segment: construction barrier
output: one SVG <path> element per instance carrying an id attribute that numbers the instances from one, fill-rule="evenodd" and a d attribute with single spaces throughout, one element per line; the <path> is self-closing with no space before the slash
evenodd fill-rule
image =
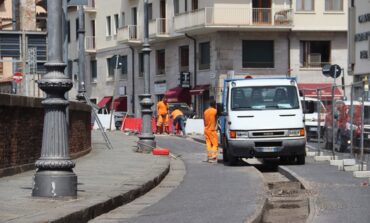
<path id="1" fill-rule="evenodd" d="M 134 133 L 141 133 L 142 129 L 142 118 L 126 117 L 124 117 L 122 121 L 122 124 L 120 130 L 123 131 L 128 131 Z M 155 133 L 156 131 L 156 121 L 153 117 L 152 119 L 152 132 Z M 169 119 L 168 124 L 170 133 L 172 133 L 172 126 L 173 120 L 171 119 Z M 177 135 L 179 133 L 178 129 L 177 131 Z"/>

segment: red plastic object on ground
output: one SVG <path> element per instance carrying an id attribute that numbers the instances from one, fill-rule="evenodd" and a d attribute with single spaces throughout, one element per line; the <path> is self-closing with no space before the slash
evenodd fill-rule
<path id="1" fill-rule="evenodd" d="M 169 149 L 167 148 L 154 148 L 152 151 L 153 155 L 169 155 Z"/>

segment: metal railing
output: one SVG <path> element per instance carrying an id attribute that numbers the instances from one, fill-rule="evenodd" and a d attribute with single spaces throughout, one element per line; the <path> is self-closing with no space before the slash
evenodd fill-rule
<path id="1" fill-rule="evenodd" d="M 140 34 L 138 31 L 138 26 L 136 25 L 129 25 L 118 29 L 117 36 L 117 40 L 120 41 L 124 42 L 135 41 L 140 41 Z"/>
<path id="2" fill-rule="evenodd" d="M 174 29 L 178 31 L 179 30 L 193 29 L 195 28 L 211 26 L 222 26 L 226 27 L 241 26 L 256 26 L 260 25 L 277 26 L 283 26 L 292 25 L 293 21 L 293 16 L 292 9 L 283 7 L 263 8 L 254 8 L 246 6 L 241 7 L 231 6 L 229 7 L 207 7 L 198 10 L 177 15 L 174 18 Z"/>
<path id="3" fill-rule="evenodd" d="M 258 25 L 268 25 L 272 24 L 271 14 L 272 12 L 271 8 L 253 8 L 253 24 Z"/>
<path id="4" fill-rule="evenodd" d="M 85 39 L 85 51 L 95 51 L 96 49 L 96 47 L 95 36 L 86 36 Z"/>
<path id="5" fill-rule="evenodd" d="M 339 85 L 333 84 L 329 87 L 313 89 L 301 89 L 302 92 L 316 90 L 316 95 L 315 97 L 318 101 L 317 105 L 322 103 L 326 107 L 324 121 L 322 121 L 322 109 L 317 108 L 318 116 L 316 120 L 317 124 L 317 132 L 315 140 L 317 141 L 316 148 L 320 155 L 324 154 L 329 152 L 334 158 L 338 157 L 342 159 L 345 158 L 354 158 L 359 166 L 359 170 L 366 170 L 365 166 L 366 164 L 370 165 L 369 161 L 370 147 L 370 111 L 369 92 L 365 90 L 364 84 L 363 80 L 349 85 Z M 343 96 L 338 98 L 337 92 L 341 88 Z M 331 95 L 323 96 L 323 92 L 327 92 L 331 90 Z"/>
<path id="6" fill-rule="evenodd" d="M 167 35 L 169 34 L 167 26 L 168 22 L 168 19 L 164 18 L 158 18 L 151 20 L 149 23 L 149 35 L 156 35 L 154 36 L 161 35 Z"/>

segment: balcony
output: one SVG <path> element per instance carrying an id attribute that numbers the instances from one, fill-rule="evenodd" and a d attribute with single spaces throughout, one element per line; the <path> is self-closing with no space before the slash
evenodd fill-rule
<path id="1" fill-rule="evenodd" d="M 86 36 L 85 39 L 85 51 L 89 53 L 96 53 L 96 47 L 95 36 Z"/>
<path id="2" fill-rule="evenodd" d="M 88 0 L 88 3 L 85 7 L 85 12 L 87 13 L 96 14 L 96 10 L 97 12 L 95 5 L 95 0 Z"/>
<path id="3" fill-rule="evenodd" d="M 168 37 L 170 36 L 168 30 L 167 23 L 168 25 L 168 19 L 164 18 L 156 18 L 158 19 L 151 20 L 149 23 L 149 36 L 153 38 L 154 37 Z"/>
<path id="4" fill-rule="evenodd" d="M 117 36 L 117 40 L 121 43 L 125 43 L 138 44 L 142 42 L 141 39 L 141 32 L 139 32 L 139 27 L 141 26 L 133 25 L 129 25 L 118 29 Z"/>
<path id="5" fill-rule="evenodd" d="M 265 8 L 254 8 L 246 6 L 244 7 L 223 7 L 205 8 L 195 11 L 175 16 L 174 23 L 174 28 L 176 32 L 183 32 L 199 30 L 205 28 L 229 29 L 242 28 L 287 28 L 292 26 L 293 22 L 293 16 L 292 9 L 283 7 Z"/>

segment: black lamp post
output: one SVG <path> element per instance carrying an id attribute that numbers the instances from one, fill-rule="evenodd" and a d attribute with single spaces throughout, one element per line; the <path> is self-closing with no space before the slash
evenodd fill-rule
<path id="1" fill-rule="evenodd" d="M 152 127 L 151 123 L 152 115 L 152 111 L 151 107 L 153 106 L 153 102 L 149 91 L 150 81 L 149 73 L 150 67 L 150 53 L 151 51 L 149 42 L 149 38 L 148 23 L 149 23 L 148 16 L 148 0 L 144 0 L 144 38 L 143 47 L 142 51 L 144 56 L 144 94 L 139 95 L 141 108 L 142 122 L 142 132 L 139 136 L 138 148 L 140 152 L 150 153 L 156 145 L 155 138 L 152 132 Z"/>

